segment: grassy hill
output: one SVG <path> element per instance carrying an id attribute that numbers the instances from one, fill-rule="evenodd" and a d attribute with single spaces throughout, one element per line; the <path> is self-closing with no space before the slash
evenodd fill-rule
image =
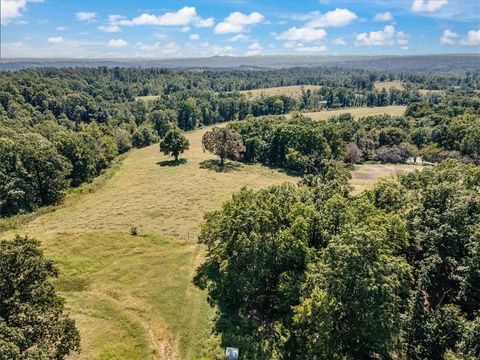
<path id="1" fill-rule="evenodd" d="M 191 280 L 195 269 L 202 260 L 202 251 L 196 244 L 196 237 L 204 212 L 218 208 L 224 200 L 244 186 L 257 189 L 287 181 L 295 182 L 299 180 L 280 171 L 257 165 L 245 165 L 224 174 L 201 168 L 201 163 L 212 157 L 201 150 L 201 138 L 206 128 L 188 133 L 191 147 L 183 156 L 186 162 L 174 167 L 169 159 L 160 154 L 156 145 L 130 152 L 114 175 L 95 192 L 81 195 L 61 206 L 55 211 L 41 215 L 29 223 L 4 235 L 28 234 L 41 240 L 48 256 L 54 259 L 60 270 L 60 276 L 56 284 L 81 332 L 82 352 L 76 359 L 198 359 L 209 338 L 210 320 L 213 314 L 206 301 L 206 296 L 192 285 Z M 391 174 L 399 169 L 410 170 L 412 166 L 363 165 L 353 172 L 353 183 L 359 191 L 369 187 L 378 177 Z M 132 226 L 136 226 L 140 235 L 134 236 L 129 233 Z"/>

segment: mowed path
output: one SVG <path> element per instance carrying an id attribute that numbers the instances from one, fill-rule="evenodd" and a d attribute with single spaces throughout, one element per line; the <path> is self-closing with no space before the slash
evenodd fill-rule
<path id="1" fill-rule="evenodd" d="M 206 129 L 189 132 L 190 149 L 183 156 L 187 163 L 169 167 L 168 159 L 159 153 L 158 144 L 131 152 L 124 160 L 120 168 L 106 184 L 94 193 L 86 194 L 53 212 L 41 216 L 19 229 L 5 235 L 10 238 L 13 234 L 27 234 L 40 240 L 48 256 L 56 261 L 61 275 L 55 284 L 67 301 L 66 306 L 80 329 L 82 340 L 82 352 L 73 359 L 197 359 L 208 338 L 212 311 L 206 302 L 206 295 L 194 287 L 191 282 L 196 267 L 202 260 L 202 252 L 196 244 L 198 229 L 202 221 L 204 212 L 219 208 L 222 202 L 244 186 L 256 189 L 298 179 L 260 165 L 245 165 L 226 174 L 200 168 L 200 162 L 212 158 L 201 149 L 201 138 Z M 139 236 L 130 235 L 131 226 L 137 227 Z"/>

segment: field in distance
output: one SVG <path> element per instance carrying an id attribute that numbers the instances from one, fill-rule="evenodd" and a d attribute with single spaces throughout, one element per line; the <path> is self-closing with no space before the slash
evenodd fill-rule
<path id="1" fill-rule="evenodd" d="M 301 114 L 305 116 L 313 119 L 314 120 L 326 120 L 331 117 L 349 113 L 356 117 L 368 116 L 377 115 L 381 115 L 385 114 L 393 116 L 399 116 L 403 115 L 406 109 L 406 106 L 394 105 L 389 106 L 381 107 L 369 107 L 347 108 L 338 109 L 330 110 L 325 110 L 317 112 L 306 112 Z"/>
<path id="2" fill-rule="evenodd" d="M 384 89 L 388 90 L 394 88 L 394 89 L 403 90 L 405 89 L 404 84 L 400 81 L 378 81 L 374 83 L 374 85 L 375 89 L 380 90 Z"/>
<path id="3" fill-rule="evenodd" d="M 322 87 L 318 85 L 294 85 L 292 86 L 286 86 L 257 89 L 240 91 L 240 93 L 245 94 L 248 98 L 252 99 L 256 99 L 265 96 L 272 96 L 283 95 L 295 98 L 301 96 L 303 91 L 307 91 L 308 90 L 313 91 L 317 90 Z"/>

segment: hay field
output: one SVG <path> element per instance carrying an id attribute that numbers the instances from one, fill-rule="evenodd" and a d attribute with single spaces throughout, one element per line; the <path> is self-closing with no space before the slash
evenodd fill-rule
<path id="1" fill-rule="evenodd" d="M 240 93 L 244 94 L 250 99 L 255 99 L 259 98 L 263 96 L 268 96 L 285 95 L 291 97 L 300 97 L 303 91 L 311 90 L 312 91 L 317 90 L 322 87 L 318 85 L 295 85 L 293 86 L 286 86 L 257 89 L 240 91 Z"/>
<path id="2" fill-rule="evenodd" d="M 404 90 L 405 89 L 404 84 L 400 81 L 378 81 L 374 83 L 374 85 L 375 89 L 380 90 L 384 88 L 387 90 L 393 88 L 400 90 Z"/>
<path id="3" fill-rule="evenodd" d="M 197 231 L 205 211 L 216 209 L 233 193 L 245 186 L 255 189 L 298 179 L 260 165 L 247 165 L 228 173 L 219 173 L 198 167 L 201 162 L 212 157 L 201 150 L 201 138 L 206 129 L 189 132 L 190 148 L 184 155 L 186 163 L 170 167 L 169 159 L 159 153 L 158 144 L 132 151 L 124 160 L 118 171 L 96 192 L 83 195 L 77 200 L 39 217 L 27 224 L 2 236 L 8 238 L 16 234 L 28 234 L 41 240 L 47 256 L 54 259 L 61 272 L 56 286 L 67 301 L 66 305 L 79 327 L 82 339 L 82 352 L 76 359 L 198 359 L 209 335 L 212 311 L 206 301 L 206 295 L 195 288 L 191 282 L 194 271 L 202 260 L 202 252 L 196 244 Z M 139 236 L 133 236 L 129 233 L 132 226 L 138 227 Z"/>
<path id="4" fill-rule="evenodd" d="M 393 106 L 377 107 L 371 107 L 349 108 L 330 110 L 325 110 L 318 112 L 306 112 L 301 114 L 314 120 L 326 120 L 333 116 L 337 116 L 343 114 L 349 113 L 356 117 L 368 116 L 377 115 L 387 114 L 393 116 L 400 116 L 404 114 L 406 107 L 397 105 L 391 105 Z"/>

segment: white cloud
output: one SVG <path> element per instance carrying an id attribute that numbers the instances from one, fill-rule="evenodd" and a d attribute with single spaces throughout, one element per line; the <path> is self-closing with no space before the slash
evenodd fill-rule
<path id="1" fill-rule="evenodd" d="M 111 24 L 123 26 L 140 26 L 144 25 L 163 26 L 182 26 L 187 27 L 188 25 L 192 25 L 196 27 L 210 27 L 214 25 L 214 21 L 213 18 L 203 19 L 197 15 L 195 7 L 186 6 L 175 12 L 167 12 L 161 15 L 157 15 L 144 13 L 132 19 L 120 18 L 112 19 Z"/>
<path id="2" fill-rule="evenodd" d="M 258 42 L 254 42 L 248 46 L 248 50 L 246 54 L 247 56 L 251 56 L 258 55 L 262 52 L 263 48 Z"/>
<path id="3" fill-rule="evenodd" d="M 189 37 L 190 40 L 196 41 L 200 39 L 200 36 L 197 34 L 191 34 Z"/>
<path id="4" fill-rule="evenodd" d="M 472 30 L 468 31 L 467 35 L 468 36 L 459 43 L 462 45 L 471 46 L 480 45 L 480 29 L 476 30 Z"/>
<path id="5" fill-rule="evenodd" d="M 346 44 L 345 40 L 341 37 L 337 38 L 336 38 L 333 43 L 336 45 L 346 45 Z"/>
<path id="6" fill-rule="evenodd" d="M 75 15 L 78 21 L 90 22 L 94 20 L 97 15 L 95 12 L 85 12 L 81 11 L 83 12 L 76 12 Z"/>
<path id="7" fill-rule="evenodd" d="M 192 29 L 188 26 L 185 26 L 181 28 L 181 32 L 188 32 Z"/>
<path id="8" fill-rule="evenodd" d="M 301 41 L 308 42 L 322 40 L 326 37 L 327 33 L 324 29 L 315 29 L 307 27 L 302 28 L 292 27 L 286 31 L 276 37 L 280 40 L 297 41 Z"/>
<path id="9" fill-rule="evenodd" d="M 120 32 L 121 30 L 121 29 L 118 25 L 110 24 L 108 25 L 102 25 L 98 27 L 99 30 L 105 32 L 109 33 L 113 33 Z"/>
<path id="10" fill-rule="evenodd" d="M 233 42 L 248 41 L 250 37 L 243 34 L 238 34 L 228 39 L 228 41 Z"/>
<path id="11" fill-rule="evenodd" d="M 111 39 L 107 44 L 107 46 L 115 48 L 119 48 L 126 47 L 128 44 L 128 42 L 122 39 Z"/>
<path id="12" fill-rule="evenodd" d="M 440 9 L 441 8 L 448 4 L 448 0 L 413 0 L 412 6 L 411 7 L 412 11 L 417 12 L 433 12 Z"/>
<path id="13" fill-rule="evenodd" d="M 137 42 L 135 46 L 141 50 L 151 52 L 146 54 L 142 52 L 142 56 L 158 56 L 173 57 L 178 55 L 180 50 L 180 46 L 173 41 L 166 44 L 161 43 L 157 42 L 153 44 L 145 44 L 141 42 Z"/>
<path id="14" fill-rule="evenodd" d="M 56 44 L 63 43 L 64 41 L 63 37 L 49 37 L 48 40 L 48 42 L 52 44 Z"/>
<path id="15" fill-rule="evenodd" d="M 215 23 L 214 18 L 211 17 L 206 19 L 203 19 L 199 17 L 195 17 L 192 22 L 193 25 L 198 28 L 205 28 L 212 27 Z"/>
<path id="16" fill-rule="evenodd" d="M 326 13 L 322 15 L 318 15 L 318 17 L 314 17 L 307 25 L 307 27 L 338 27 L 345 26 L 352 22 L 353 20 L 357 19 L 357 15 L 351 11 L 347 9 L 336 8 L 335 10 Z"/>
<path id="17" fill-rule="evenodd" d="M 388 12 L 379 13 L 375 15 L 374 20 L 374 21 L 385 22 L 389 21 L 393 21 L 394 19 L 391 13 L 392 12 L 386 11 Z"/>
<path id="18" fill-rule="evenodd" d="M 232 56 L 235 49 L 233 48 L 235 47 L 229 46 L 230 45 L 224 46 L 214 45 L 209 48 L 209 53 L 210 53 L 216 56 Z"/>
<path id="19" fill-rule="evenodd" d="M 355 43 L 355 46 L 392 46 L 396 44 L 403 46 L 406 46 L 408 43 L 408 35 L 401 31 L 397 32 L 396 31 L 393 25 L 386 25 L 383 30 L 375 31 L 368 33 L 362 33 L 357 35 Z"/>
<path id="20" fill-rule="evenodd" d="M 440 36 L 440 41 L 442 44 L 451 45 L 452 45 L 456 43 L 455 38 L 457 38 L 459 35 L 456 33 L 448 29 L 445 29 L 443 32 L 441 38 Z"/>
<path id="21" fill-rule="evenodd" d="M 305 46 L 302 44 L 298 44 L 298 45 L 295 49 L 295 51 L 305 53 L 316 53 L 323 52 L 327 50 L 327 48 L 325 45 L 313 46 Z"/>
<path id="22" fill-rule="evenodd" d="M 215 27 L 215 33 L 219 34 L 232 33 L 240 33 L 246 31 L 246 26 L 250 25 L 254 25 L 262 22 L 265 18 L 263 15 L 257 12 L 253 12 L 248 15 L 242 13 L 237 11 L 232 13 L 221 22 Z"/>
<path id="23" fill-rule="evenodd" d="M 68 27 L 60 26 L 55 28 L 57 29 L 55 30 L 60 31 L 64 31 L 68 30 Z"/>
<path id="24" fill-rule="evenodd" d="M 7 25 L 13 19 L 22 16 L 23 12 L 26 8 L 27 3 L 40 3 L 44 0 L 1 0 L 0 11 L 0 15 L 1 25 Z"/>

